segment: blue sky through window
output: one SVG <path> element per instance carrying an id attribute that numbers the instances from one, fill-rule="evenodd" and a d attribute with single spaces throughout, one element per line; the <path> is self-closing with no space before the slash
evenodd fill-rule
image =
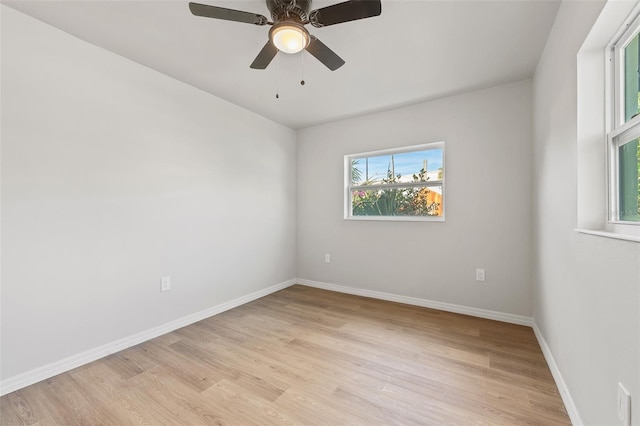
<path id="1" fill-rule="evenodd" d="M 404 177 L 419 173 L 423 167 L 425 159 L 427 162 L 427 173 L 436 172 L 442 165 L 443 150 L 439 148 L 420 151 L 393 154 L 395 175 L 400 174 Z M 367 180 L 367 165 L 368 167 L 368 176 L 369 180 L 378 180 L 386 178 L 391 162 L 391 154 L 377 156 L 358 158 L 356 166 L 360 171 L 362 177 L 361 181 Z"/>

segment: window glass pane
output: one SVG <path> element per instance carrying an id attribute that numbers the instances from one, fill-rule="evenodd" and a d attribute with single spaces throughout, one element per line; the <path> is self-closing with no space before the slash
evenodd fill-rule
<path id="1" fill-rule="evenodd" d="M 442 179 L 443 150 L 441 148 L 411 152 L 357 158 L 352 159 L 352 185 L 369 185 L 421 181 L 436 181 Z"/>
<path id="2" fill-rule="evenodd" d="M 411 188 L 393 188 L 369 190 L 352 190 L 352 216 L 442 216 L 442 186 L 431 186 L 433 187 Z"/>
<path id="3" fill-rule="evenodd" d="M 625 75 L 624 80 L 624 96 L 625 118 L 625 122 L 635 115 L 640 111 L 639 74 L 639 49 L 640 45 L 639 40 L 639 35 L 636 35 L 624 49 L 624 71 Z"/>
<path id="4" fill-rule="evenodd" d="M 627 221 L 640 221 L 640 149 L 639 138 L 623 145 L 618 148 L 619 188 L 619 198 L 620 220 Z"/>

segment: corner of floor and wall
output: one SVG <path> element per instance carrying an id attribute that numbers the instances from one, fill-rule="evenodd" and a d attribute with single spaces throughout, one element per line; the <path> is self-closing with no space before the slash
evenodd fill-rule
<path id="1" fill-rule="evenodd" d="M 574 425 L 617 425 L 616 388 L 622 382 L 632 395 L 632 424 L 640 426 L 640 244 L 577 233 L 577 53 L 603 8 L 604 2 L 562 2 L 534 78 L 382 112 L 298 130 L 293 130 L 85 42 L 0 4 L 2 157 L 0 379 L 3 394 L 295 284 L 301 284 L 532 326 Z M 343 220 L 343 164 L 344 155 L 436 141 L 446 142 L 446 220 L 442 222 L 396 222 L 348 221 Z M 486 269 L 486 282 L 475 281 L 475 268 Z M 171 289 L 160 293 L 161 278 L 168 278 Z"/>

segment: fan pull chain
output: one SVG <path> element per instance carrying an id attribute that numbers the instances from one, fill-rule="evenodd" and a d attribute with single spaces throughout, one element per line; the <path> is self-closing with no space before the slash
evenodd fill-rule
<path id="1" fill-rule="evenodd" d="M 276 54 L 276 96 L 275 94 L 276 99 L 279 99 L 279 81 L 280 73 L 279 54 Z"/>
<path id="2" fill-rule="evenodd" d="M 301 79 L 300 84 L 304 86 L 305 85 L 304 74 L 304 53 L 305 53 L 303 49 L 301 52 Z"/>

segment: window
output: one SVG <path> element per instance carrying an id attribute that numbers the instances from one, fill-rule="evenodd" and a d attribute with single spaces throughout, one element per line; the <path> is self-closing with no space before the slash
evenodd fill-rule
<path id="1" fill-rule="evenodd" d="M 610 202 L 611 222 L 635 222 L 640 223 L 640 143 L 640 126 L 634 126 L 627 131 L 612 137 L 610 143 L 611 170 L 613 171 L 611 178 Z"/>
<path id="2" fill-rule="evenodd" d="M 609 112 L 612 124 L 608 138 L 609 178 L 609 222 L 613 224 L 618 223 L 640 225 L 640 70 L 640 19 L 636 19 L 623 33 L 612 46 L 613 56 L 613 68 L 611 85 L 613 89 L 613 111 Z"/>
<path id="3" fill-rule="evenodd" d="M 396 149 L 349 155 L 345 156 L 345 219 L 378 220 L 444 220 L 444 142 L 433 143 Z"/>

